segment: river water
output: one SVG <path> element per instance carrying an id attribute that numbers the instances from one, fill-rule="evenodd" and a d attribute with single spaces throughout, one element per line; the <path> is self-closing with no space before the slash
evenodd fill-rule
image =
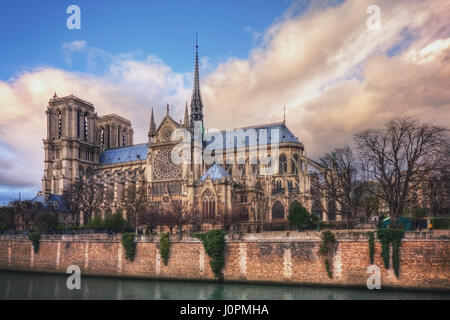
<path id="1" fill-rule="evenodd" d="M 298 300 L 331 300 L 354 299 L 364 300 L 371 299 L 443 299 L 450 300 L 450 293 L 442 293 L 403 291 L 336 288 L 312 287 L 284 285 L 273 285 L 180 281 L 173 281 L 138 279 L 105 278 L 101 277 L 81 277 L 81 290 L 68 290 L 66 283 L 69 275 L 63 275 L 0 271 L 0 299 L 30 299 L 61 300 L 72 299 L 76 300 L 83 299 L 119 300 L 128 299 L 149 299 L 206 300 L 210 299 L 219 300 L 235 299 L 240 300 L 252 299 L 257 300 L 287 300 L 291 299 Z"/>

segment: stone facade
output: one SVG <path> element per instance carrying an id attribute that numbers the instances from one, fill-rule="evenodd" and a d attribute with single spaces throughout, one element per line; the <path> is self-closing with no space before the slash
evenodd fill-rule
<path id="1" fill-rule="evenodd" d="M 311 169 L 318 169 L 318 165 L 305 155 L 303 143 L 287 128 L 285 121 L 219 132 L 225 143 L 216 152 L 216 162 L 208 163 L 204 158 L 204 151 L 208 149 L 208 144 L 189 139 L 186 153 L 190 153 L 191 163 L 175 163 L 172 159 L 172 154 L 181 143 L 173 134 L 183 129 L 192 138 L 198 128 L 202 138 L 210 134 L 204 127 L 203 104 L 201 100 L 197 52 L 194 87 L 189 113 L 187 103 L 183 122 L 177 122 L 171 117 L 169 105 L 167 105 L 167 114 L 158 126 L 151 115 L 147 143 L 133 145 L 133 129 L 130 121 L 115 114 L 98 117 L 92 104 L 74 96 L 60 97 L 55 94 L 49 102 L 47 112 L 47 137 L 44 141 L 45 157 L 45 168 L 42 183 L 42 192 L 46 200 L 52 195 L 64 195 L 72 183 L 79 179 L 93 177 L 115 196 L 111 199 L 106 199 L 101 210 L 102 215 L 113 213 L 119 208 L 127 186 L 134 184 L 145 187 L 149 203 L 161 208 L 169 206 L 175 201 L 180 201 L 186 206 L 194 207 L 208 216 L 214 216 L 221 212 L 238 211 L 250 222 L 261 222 L 286 219 L 290 207 L 295 200 L 311 211 L 320 206 L 311 203 Z M 262 163 L 261 158 L 273 156 L 272 166 L 276 169 L 272 174 L 261 174 L 270 165 Z M 274 154 L 274 144 L 278 149 L 278 154 Z M 322 219 L 327 220 L 327 215 L 323 212 Z M 269 148 L 267 155 L 262 154 Z"/>
<path id="2" fill-rule="evenodd" d="M 4 236 L 0 241 L 0 269 L 64 273 L 69 265 L 76 265 L 81 268 L 82 274 L 169 279 L 200 280 L 215 280 L 209 264 L 210 259 L 204 251 L 202 243 L 193 239 L 171 242 L 170 247 L 170 258 L 167 266 L 161 261 L 157 240 L 138 239 L 135 261 L 131 262 L 125 259 L 125 253 L 119 238 L 113 239 L 76 236 L 59 236 L 49 240 L 42 240 L 39 254 L 34 254 L 30 240 L 20 240 Z M 367 268 L 370 264 L 368 240 L 366 234 L 337 234 L 338 248 L 333 259 L 333 278 L 329 278 L 322 258 L 319 254 L 320 237 L 313 233 L 305 233 L 298 237 L 284 234 L 276 237 L 272 234 L 272 239 L 254 234 L 239 240 L 227 239 L 225 252 L 226 262 L 223 272 L 225 281 L 261 282 L 295 284 L 312 284 L 365 287 L 368 276 Z M 379 266 L 381 271 L 381 288 L 394 287 L 409 289 L 450 290 L 449 256 L 450 252 L 450 240 L 448 236 L 439 237 L 410 232 L 402 242 L 400 253 L 400 276 L 396 278 L 392 269 L 385 270 L 381 256 L 381 247 L 379 242 L 375 240 L 375 265 Z"/>

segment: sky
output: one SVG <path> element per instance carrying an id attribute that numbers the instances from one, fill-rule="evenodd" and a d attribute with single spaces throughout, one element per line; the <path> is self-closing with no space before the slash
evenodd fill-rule
<path id="1" fill-rule="evenodd" d="M 304 1 L 260 0 L 96 1 L 45 1 L 3 0 L 0 4 L 0 39 L 2 46 L 0 53 L 0 204 L 16 198 L 20 191 L 23 198 L 31 198 L 40 190 L 44 157 L 42 141 L 46 133 L 45 109 L 54 92 L 61 96 L 73 94 L 94 104 L 98 115 L 116 113 L 132 120 L 136 143 L 146 142 L 150 112 L 154 108 L 157 123 L 163 118 L 166 103 L 170 103 L 172 116 L 177 120 L 183 117 L 184 106 L 191 96 L 194 64 L 195 34 L 199 33 L 201 85 L 206 128 L 232 128 L 282 120 L 285 106 L 287 125 L 304 144 L 308 156 L 316 158 L 335 147 L 351 143 L 354 134 L 366 128 L 375 128 L 398 116 L 415 116 L 426 122 L 448 126 L 450 118 L 450 3 L 438 0 L 332 0 Z M 69 30 L 66 25 L 68 5 L 77 4 L 81 10 L 81 30 Z M 374 3 L 380 10 L 380 28 L 371 29 L 367 22 L 373 15 L 366 10 Z"/>

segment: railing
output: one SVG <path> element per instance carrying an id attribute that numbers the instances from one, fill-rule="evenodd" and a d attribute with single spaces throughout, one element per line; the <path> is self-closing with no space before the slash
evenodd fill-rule
<path id="1" fill-rule="evenodd" d="M 276 189 L 272 189 L 272 194 L 277 194 L 286 192 L 285 191 L 285 189 L 283 188 L 274 188 Z"/>

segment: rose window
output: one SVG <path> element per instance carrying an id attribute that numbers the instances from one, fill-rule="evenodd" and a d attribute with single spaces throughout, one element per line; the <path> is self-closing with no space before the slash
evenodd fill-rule
<path id="1" fill-rule="evenodd" d="M 182 168 L 180 164 L 176 164 L 172 162 L 171 155 L 172 149 L 164 149 L 157 153 L 153 161 L 153 175 L 155 179 L 169 179 L 180 178 L 182 175 Z"/>

